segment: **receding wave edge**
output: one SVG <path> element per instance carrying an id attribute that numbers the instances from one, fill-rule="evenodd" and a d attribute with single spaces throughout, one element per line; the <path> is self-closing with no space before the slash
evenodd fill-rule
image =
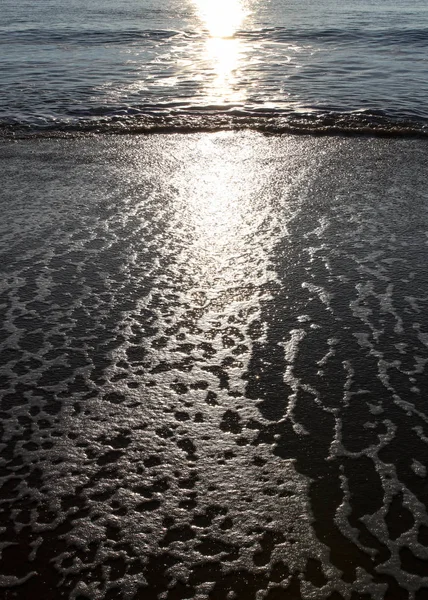
<path id="1" fill-rule="evenodd" d="M 72 137 L 91 134 L 135 134 L 184 133 L 235 130 L 252 130 L 267 134 L 349 135 L 387 137 L 407 137 L 428 138 L 428 119 L 418 119 L 402 116 L 391 116 L 358 111 L 350 113 L 315 113 L 287 115 L 287 116 L 271 114 L 259 115 L 248 115 L 224 113 L 207 113 L 171 115 L 146 115 L 95 117 L 71 121 L 53 120 L 49 122 L 37 123 L 0 120 L 0 138 L 9 139 L 21 139 L 31 137 Z"/>

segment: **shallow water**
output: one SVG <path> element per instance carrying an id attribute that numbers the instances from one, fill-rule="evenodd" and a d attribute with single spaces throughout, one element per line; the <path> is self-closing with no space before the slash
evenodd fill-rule
<path id="1" fill-rule="evenodd" d="M 5 598 L 176 599 L 395 599 L 424 600 L 428 595 L 427 380 L 427 242 L 426 141 L 275 137 L 246 133 L 103 137 L 72 140 L 36 140 L 0 145 L 2 164 L 0 243 L 2 332 L 0 337 L 2 558 L 0 583 Z"/>
<path id="2" fill-rule="evenodd" d="M 280 130 L 288 127 L 324 130 L 372 130 L 377 128 L 395 132 L 426 132 L 428 113 L 428 7 L 425 1 L 337 2 L 230 0 L 217 0 L 215 5 L 206 0 L 143 0 L 94 2 L 46 0 L 38 2 L 3 0 L 1 22 L 0 121 L 3 131 L 50 129 L 144 130 L 239 127 Z"/>

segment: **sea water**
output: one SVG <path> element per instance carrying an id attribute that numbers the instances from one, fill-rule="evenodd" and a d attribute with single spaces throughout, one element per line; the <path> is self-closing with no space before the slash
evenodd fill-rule
<path id="1" fill-rule="evenodd" d="M 107 0 L 88 3 L 81 0 L 35 2 L 3 0 L 0 21 L 0 122 L 3 130 L 52 128 L 144 130 L 237 127 L 242 126 L 262 129 L 379 130 L 405 133 L 426 131 L 428 115 L 428 7 L 425 0 L 392 2 L 388 0 L 370 1 L 224 0 L 213 2 L 206 0 Z"/>

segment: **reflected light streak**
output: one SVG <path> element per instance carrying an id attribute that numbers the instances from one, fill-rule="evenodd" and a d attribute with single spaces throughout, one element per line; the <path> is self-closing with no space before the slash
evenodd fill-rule
<path id="1" fill-rule="evenodd" d="M 234 72 L 239 66 L 242 50 L 240 41 L 233 36 L 249 12 L 245 10 L 241 0 L 194 0 L 199 12 L 199 15 L 210 35 L 206 42 L 206 50 L 208 59 L 213 67 L 215 77 L 207 91 L 213 102 L 232 102 L 242 99 L 242 92 L 237 93 L 233 88 L 234 79 Z"/>
<path id="2" fill-rule="evenodd" d="M 195 160 L 182 171 L 179 178 L 173 184 L 183 191 L 181 197 L 184 209 L 182 220 L 187 223 L 192 233 L 179 261 L 187 265 L 192 274 L 193 284 L 187 291 L 188 299 L 191 304 L 198 296 L 210 305 L 224 308 L 238 302 L 255 301 L 254 290 L 261 289 L 266 280 L 267 255 L 270 251 L 269 232 L 262 230 L 266 217 L 266 212 L 269 208 L 260 190 L 263 186 L 257 174 L 257 169 L 253 168 L 253 152 L 243 139 L 236 140 L 232 151 L 224 155 L 224 146 L 222 142 L 231 139 L 231 133 L 219 133 L 201 137 L 195 149 Z"/>
<path id="3" fill-rule="evenodd" d="M 209 38 L 206 43 L 206 48 L 209 60 L 212 62 L 215 73 L 215 79 L 213 80 L 208 93 L 211 93 L 214 99 L 224 101 L 238 101 L 242 96 L 242 92 L 240 93 L 233 90 L 233 84 L 235 79 L 234 72 L 237 68 L 239 64 L 240 54 L 240 46 L 239 41 L 235 39 L 215 38 Z"/>
<path id="4" fill-rule="evenodd" d="M 212 37 L 231 37 L 236 31 L 244 20 L 246 13 L 240 0 L 195 0 L 200 16 Z"/>

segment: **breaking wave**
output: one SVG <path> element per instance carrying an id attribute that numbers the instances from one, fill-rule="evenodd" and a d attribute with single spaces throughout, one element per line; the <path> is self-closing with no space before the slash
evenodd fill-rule
<path id="1" fill-rule="evenodd" d="M 161 106 L 156 111 L 151 107 L 135 107 L 112 111 L 107 107 L 100 107 L 75 113 L 69 119 L 63 119 L 40 117 L 26 120 L 10 119 L 0 120 L 0 137 L 6 138 L 47 137 L 65 137 L 83 134 L 144 134 L 167 133 L 187 133 L 204 131 L 241 130 L 251 130 L 269 134 L 350 135 L 387 137 L 428 138 L 428 119 L 410 115 L 390 115 L 377 111 L 338 112 L 334 111 L 292 112 L 280 112 L 261 108 L 248 111 L 233 107 L 228 110 L 220 110 L 216 107 L 201 109 L 171 110 Z"/>

